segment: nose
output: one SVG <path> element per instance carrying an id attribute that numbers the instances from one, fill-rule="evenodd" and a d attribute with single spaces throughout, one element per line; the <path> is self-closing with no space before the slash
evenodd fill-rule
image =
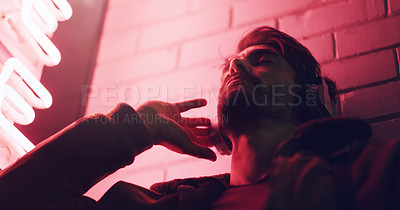
<path id="1" fill-rule="evenodd" d="M 235 73 L 237 73 L 241 71 L 246 71 L 247 73 L 251 73 L 251 68 L 249 64 L 246 60 L 238 59 L 239 58 L 234 58 L 230 61 L 229 68 L 229 74 L 231 75 Z"/>

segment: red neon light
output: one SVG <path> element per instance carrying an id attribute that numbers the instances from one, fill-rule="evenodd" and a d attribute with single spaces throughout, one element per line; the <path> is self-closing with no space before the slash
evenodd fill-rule
<path id="1" fill-rule="evenodd" d="M 20 157 L 35 147 L 30 140 L 25 137 L 12 123 L 16 123 L 24 125 L 33 122 L 35 115 L 33 107 L 40 108 L 49 108 L 52 103 L 52 96 L 48 91 L 40 82 L 25 66 L 21 61 L 9 53 L 6 47 L 0 43 L 2 53 L 1 60 L 5 62 L 0 73 L 0 105 L 1 109 L 0 116 L 0 127 L 1 143 L 9 147 L 16 157 Z M 61 55 L 59 51 L 48 37 L 57 29 L 58 21 L 68 20 L 72 15 L 72 9 L 66 0 L 24 0 L 21 9 L 21 18 L 24 25 L 16 24 L 10 19 L 8 20 L 12 28 L 18 36 L 28 43 L 33 47 L 34 51 L 38 56 L 42 64 L 50 66 L 57 65 L 61 59 Z M 12 159 L 8 158 L 5 164 L 4 160 L 0 160 L 2 168 L 10 164 Z"/>

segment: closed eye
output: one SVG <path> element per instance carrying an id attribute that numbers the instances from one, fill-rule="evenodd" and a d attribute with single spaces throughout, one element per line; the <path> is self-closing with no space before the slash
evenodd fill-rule
<path id="1" fill-rule="evenodd" d="M 273 60 L 267 57 L 263 56 L 259 58 L 256 65 L 259 66 L 271 64 L 273 63 Z"/>

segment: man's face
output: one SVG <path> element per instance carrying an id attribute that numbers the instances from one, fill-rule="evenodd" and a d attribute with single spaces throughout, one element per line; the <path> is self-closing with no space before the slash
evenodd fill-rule
<path id="1" fill-rule="evenodd" d="M 239 127 L 243 128 L 243 124 L 248 124 L 260 117 L 265 118 L 280 118 L 287 110 L 288 104 L 293 102 L 293 96 L 290 91 L 295 81 L 295 73 L 287 62 L 271 48 L 265 45 L 255 45 L 245 49 L 232 59 L 230 63 L 229 68 L 224 70 L 222 77 L 222 83 L 219 94 L 218 111 L 219 117 L 223 127 L 230 129 L 236 129 Z"/>

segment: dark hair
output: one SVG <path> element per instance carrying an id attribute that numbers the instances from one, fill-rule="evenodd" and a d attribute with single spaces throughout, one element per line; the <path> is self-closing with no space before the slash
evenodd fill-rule
<path id="1" fill-rule="evenodd" d="M 320 65 L 312 55 L 308 49 L 301 44 L 295 39 L 285 33 L 273 28 L 266 26 L 261 26 L 247 33 L 239 42 L 237 48 L 237 53 L 238 53 L 251 46 L 258 45 L 267 45 L 275 50 L 291 67 L 295 71 L 296 77 L 295 79 L 297 84 L 299 84 L 304 88 L 307 84 L 318 84 L 321 80 L 322 77 L 326 82 L 328 84 L 330 97 L 336 102 L 338 98 L 337 95 L 337 90 L 335 82 L 328 78 L 321 76 L 321 72 Z M 325 117 L 327 116 L 317 116 L 311 113 L 309 109 L 302 107 L 300 111 L 301 117 L 303 122 L 314 118 Z M 306 90 L 304 89 L 299 92 L 303 99 L 305 98 Z M 229 68 L 229 63 L 225 63 L 224 68 Z"/>

